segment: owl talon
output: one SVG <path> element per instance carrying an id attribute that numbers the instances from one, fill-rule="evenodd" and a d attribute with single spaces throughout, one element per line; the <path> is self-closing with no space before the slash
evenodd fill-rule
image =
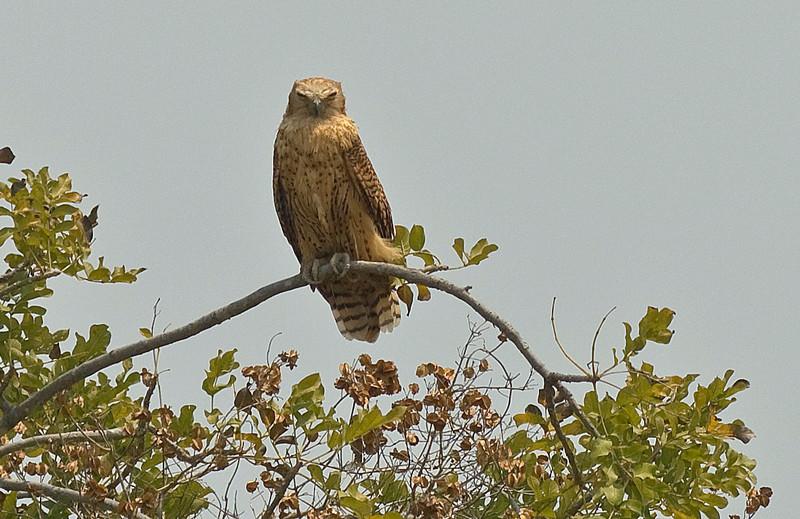
<path id="1" fill-rule="evenodd" d="M 342 278 L 348 271 L 350 267 L 350 258 L 349 254 L 345 253 L 336 253 L 331 256 L 330 263 L 331 267 L 337 277 L 338 278 Z"/>
<path id="2" fill-rule="evenodd" d="M 311 285 L 316 285 L 321 283 L 319 271 L 321 264 L 321 260 L 316 258 L 309 264 L 304 264 L 301 270 L 301 274 L 305 280 L 307 282 Z"/>

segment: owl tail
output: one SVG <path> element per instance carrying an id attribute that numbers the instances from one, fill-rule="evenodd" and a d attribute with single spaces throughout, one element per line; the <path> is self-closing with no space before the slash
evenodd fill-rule
<path id="1" fill-rule="evenodd" d="M 399 298 L 386 277 L 366 278 L 351 275 L 340 281 L 319 285 L 319 290 L 330 306 L 339 331 L 348 340 L 358 340 L 373 343 L 378 339 L 380 332 L 390 332 L 399 324 L 401 315 Z"/>

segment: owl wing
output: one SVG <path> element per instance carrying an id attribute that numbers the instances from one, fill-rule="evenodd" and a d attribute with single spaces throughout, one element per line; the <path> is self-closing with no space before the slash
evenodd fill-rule
<path id="1" fill-rule="evenodd" d="M 294 227 L 291 208 L 289 206 L 287 194 L 282 182 L 281 175 L 281 170 L 278 157 L 277 147 L 276 145 L 273 155 L 273 198 L 276 211 L 283 233 L 291 246 L 299 262 L 302 262 L 301 255 Z M 282 138 L 279 132 L 278 139 Z"/>
<path id="2" fill-rule="evenodd" d="M 393 240 L 395 232 L 390 207 L 383 188 L 361 142 L 359 137 L 352 147 L 344 152 L 345 164 L 352 179 L 362 196 L 380 236 L 385 239 Z"/>

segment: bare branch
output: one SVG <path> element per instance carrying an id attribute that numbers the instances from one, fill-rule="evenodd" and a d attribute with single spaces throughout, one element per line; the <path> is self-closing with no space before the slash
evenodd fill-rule
<path id="1" fill-rule="evenodd" d="M 567 374 L 556 372 L 551 372 L 549 379 L 551 381 L 557 381 L 574 383 L 577 382 L 592 382 L 596 380 L 592 375 L 574 374 Z"/>
<path id="2" fill-rule="evenodd" d="M 569 463 L 570 468 L 577 485 L 583 490 L 583 480 L 581 472 L 577 465 L 575 457 L 570 443 L 563 432 L 560 425 L 558 417 L 555 410 L 553 399 L 554 392 L 551 385 L 546 384 L 544 393 L 545 395 L 545 403 L 550 419 L 551 424 L 558 438 L 562 445 Z"/>
<path id="3" fill-rule="evenodd" d="M 113 350 L 79 365 L 61 375 L 3 415 L 0 421 L 0 434 L 4 434 L 27 416 L 61 391 L 67 389 L 75 383 L 126 359 L 146 353 L 161 347 L 181 341 L 198 334 L 246 311 L 277 295 L 307 285 L 306 281 L 299 274 L 263 287 L 244 297 L 209 313 L 192 322 L 164 333 Z M 325 272 L 331 272 L 330 266 L 326 265 L 321 270 Z"/>
<path id="4" fill-rule="evenodd" d="M 284 477 L 281 486 L 276 491 L 273 499 L 261 516 L 261 519 L 269 519 L 273 517 L 273 513 L 280 503 L 285 494 L 303 464 L 299 460 L 287 473 Z"/>
<path id="5" fill-rule="evenodd" d="M 599 334 L 603 327 L 608 317 L 613 313 L 617 306 L 614 306 L 606 313 L 600 322 L 597 328 L 592 341 L 591 352 L 591 360 L 592 374 L 597 378 L 597 371 L 596 350 L 596 345 Z"/>
<path id="6" fill-rule="evenodd" d="M 390 264 L 358 261 L 351 263 L 350 270 L 358 272 L 378 273 L 401 278 L 413 283 L 419 283 L 449 294 L 463 301 L 485 319 L 493 324 L 516 346 L 518 350 L 530 365 L 545 381 L 549 382 L 563 394 L 577 416 L 589 432 L 595 436 L 599 436 L 599 432 L 588 419 L 574 399 L 573 395 L 564 385 L 562 381 L 576 382 L 581 381 L 592 381 L 593 377 L 575 376 L 569 376 L 551 372 L 533 352 L 519 333 L 510 323 L 488 308 L 472 296 L 468 289 L 460 287 L 444 279 L 430 275 L 418 270 Z"/>
<path id="7" fill-rule="evenodd" d="M 39 482 L 7 479 L 0 478 L 0 488 L 7 490 L 25 492 L 44 495 L 58 502 L 68 502 L 81 503 L 98 507 L 108 511 L 122 514 L 122 503 L 108 498 L 100 499 L 76 491 Z M 150 517 L 140 512 L 134 512 L 130 516 L 139 519 L 150 519 Z"/>
<path id="8" fill-rule="evenodd" d="M 350 264 L 350 270 L 354 272 L 377 273 L 400 278 L 413 283 L 419 283 L 449 294 L 463 301 L 485 319 L 493 324 L 499 329 L 512 341 L 534 370 L 545 379 L 549 380 L 552 374 L 538 358 L 534 355 L 525 341 L 512 325 L 474 298 L 467 289 L 458 286 L 453 283 L 442 278 L 436 277 L 416 269 L 411 269 L 396 265 L 381 263 L 356 261 Z"/>
<path id="9" fill-rule="evenodd" d="M 583 373 L 588 376 L 588 372 L 581 367 L 572 357 L 566 350 L 563 346 L 558 336 L 556 324 L 555 319 L 555 310 L 556 298 L 554 297 L 552 301 L 551 308 L 550 318 L 553 337 L 555 342 L 561 351 L 564 356 L 578 369 Z"/>
<path id="10" fill-rule="evenodd" d="M 122 428 L 115 428 L 115 429 L 88 431 L 78 431 L 62 433 L 58 433 L 34 436 L 10 442 L 4 445 L 0 446 L 0 456 L 2 456 L 32 447 L 45 445 L 78 443 L 91 441 L 106 440 L 114 440 L 126 437 L 129 434 Z"/>
<path id="11" fill-rule="evenodd" d="M 61 375 L 24 401 L 3 414 L 0 424 L 0 434 L 4 434 L 41 405 L 75 383 L 125 359 L 143 354 L 164 346 L 187 339 L 249 310 L 275 296 L 308 285 L 302 275 L 298 274 L 265 286 L 246 296 L 211 312 L 188 324 L 163 333 L 110 351 L 75 367 Z M 584 414 L 562 382 L 578 382 L 595 380 L 584 375 L 566 375 L 550 371 L 533 352 L 519 333 L 511 324 L 473 297 L 466 288 L 460 287 L 442 278 L 436 277 L 419 270 L 391 264 L 357 261 L 350 264 L 350 271 L 385 275 L 401 278 L 413 283 L 419 283 L 449 294 L 463 301 L 486 320 L 496 326 L 516 347 L 530 365 L 545 381 L 549 382 L 563 394 L 588 431 L 596 436 L 600 435 Z M 324 264 L 319 273 L 322 279 L 335 274 L 330 264 Z"/>

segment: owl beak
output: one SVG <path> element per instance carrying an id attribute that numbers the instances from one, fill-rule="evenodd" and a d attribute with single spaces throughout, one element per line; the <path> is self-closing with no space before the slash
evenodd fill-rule
<path id="1" fill-rule="evenodd" d="M 322 109 L 322 100 L 318 98 L 314 98 L 313 101 L 313 106 L 314 112 L 316 116 L 320 116 Z"/>

